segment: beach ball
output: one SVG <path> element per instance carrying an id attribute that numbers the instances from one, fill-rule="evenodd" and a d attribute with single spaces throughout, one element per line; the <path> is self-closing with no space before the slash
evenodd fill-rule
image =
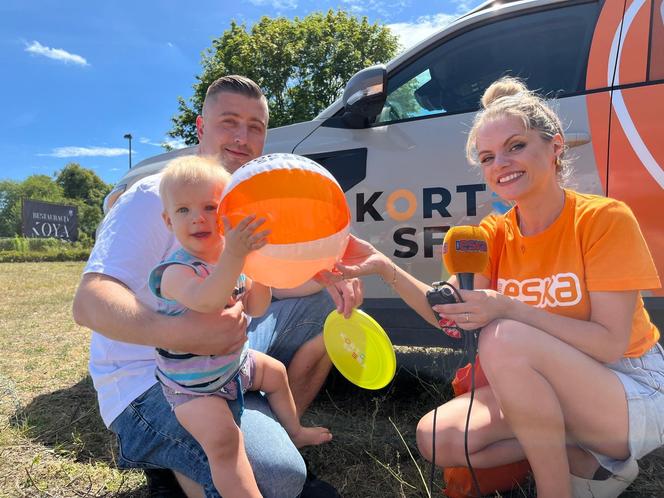
<path id="1" fill-rule="evenodd" d="M 267 219 L 261 228 L 271 230 L 267 244 L 262 248 L 248 255 L 243 272 L 256 281 L 268 286 L 279 288 L 293 288 L 305 283 L 321 270 L 331 269 L 346 249 L 350 227 L 350 212 L 342 190 L 335 178 L 324 168 L 312 160 L 293 154 L 279 153 L 262 156 L 247 163 L 233 173 L 230 182 L 223 191 L 219 209 L 220 221 L 222 215 L 228 218 L 233 227 L 248 215 L 253 214 Z"/>

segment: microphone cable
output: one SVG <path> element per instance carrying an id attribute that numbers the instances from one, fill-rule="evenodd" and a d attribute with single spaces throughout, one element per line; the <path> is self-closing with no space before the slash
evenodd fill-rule
<path id="1" fill-rule="evenodd" d="M 464 342 L 463 349 L 469 356 L 469 360 L 471 367 L 471 380 L 470 397 L 468 409 L 466 417 L 464 433 L 464 450 L 466 462 L 470 473 L 477 497 L 482 498 L 481 490 L 477 476 L 473 467 L 470 461 L 468 447 L 468 437 L 470 417 L 475 393 L 475 371 L 478 343 L 478 337 L 480 329 L 467 331 L 456 327 L 461 332 Z M 437 411 L 438 405 L 435 405 L 433 416 L 432 445 L 432 461 L 430 479 L 430 489 L 432 493 L 436 467 L 435 462 L 436 449 L 435 445 L 436 437 L 436 429 Z M 444 287 L 448 287 L 452 292 L 457 302 L 464 302 L 457 288 L 448 282 L 436 282 L 432 285 L 436 291 Z"/>
<path id="2" fill-rule="evenodd" d="M 468 445 L 468 435 L 470 418 L 475 392 L 475 370 L 479 331 L 477 328 L 476 330 L 468 331 L 470 345 L 471 383 L 470 396 L 464 432 L 464 449 L 466 462 L 472 478 L 476 494 L 478 498 L 482 496 L 478 479 L 474 469 L 471 464 L 469 456 Z"/>

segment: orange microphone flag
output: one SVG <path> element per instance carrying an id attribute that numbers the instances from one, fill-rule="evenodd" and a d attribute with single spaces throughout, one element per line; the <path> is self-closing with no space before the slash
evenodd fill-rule
<path id="1" fill-rule="evenodd" d="M 488 264 L 488 243 L 484 232 L 479 226 L 456 226 L 449 229 L 445 235 L 443 247 L 443 261 L 446 268 L 450 274 L 474 273 L 474 274 L 483 272 Z"/>

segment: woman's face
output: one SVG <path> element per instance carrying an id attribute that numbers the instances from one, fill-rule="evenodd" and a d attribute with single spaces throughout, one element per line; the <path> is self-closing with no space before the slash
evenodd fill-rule
<path id="1" fill-rule="evenodd" d="M 486 122 L 477 130 L 476 141 L 479 161 L 486 181 L 491 190 L 505 200 L 521 201 L 540 194 L 551 188 L 555 189 L 559 188 L 556 172 L 555 160 L 562 150 L 562 137 L 556 134 L 551 141 L 545 141 L 537 130 L 526 130 L 521 120 L 513 116 L 504 116 Z"/>

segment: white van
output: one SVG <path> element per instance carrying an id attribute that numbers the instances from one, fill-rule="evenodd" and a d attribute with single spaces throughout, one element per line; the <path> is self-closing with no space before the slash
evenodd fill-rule
<path id="1" fill-rule="evenodd" d="M 487 2 L 385 65 L 360 70 L 348 83 L 343 96 L 311 121 L 269 130 L 265 152 L 291 152 L 313 158 L 333 173 L 343 188 L 353 216 L 353 232 L 392 257 L 397 264 L 424 281 L 434 281 L 446 276 L 441 266 L 441 247 L 445 232 L 453 225 L 476 224 L 492 210 L 503 211 L 508 207 L 487 189 L 478 171 L 468 166 L 464 156 L 465 140 L 484 89 L 504 73 L 519 76 L 531 87 L 556 100 L 554 105 L 566 126 L 566 139 L 575 160 L 574 189 L 625 200 L 635 212 L 661 274 L 664 278 L 664 225 L 658 212 L 664 203 L 664 0 L 505 0 Z M 368 279 L 364 309 L 376 317 L 399 344 L 445 344 L 447 339 L 414 314 L 381 281 Z M 135 180 L 159 170 L 175 155 L 195 152 L 190 148 L 147 159 L 128 172 L 108 198 L 107 207 Z M 664 293 L 661 289 L 646 295 L 646 306 L 661 328 L 664 321 Z"/>

